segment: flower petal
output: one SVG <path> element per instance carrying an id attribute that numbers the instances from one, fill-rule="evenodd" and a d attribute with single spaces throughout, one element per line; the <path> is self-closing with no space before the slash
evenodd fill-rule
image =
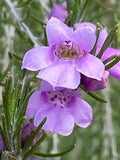
<path id="1" fill-rule="evenodd" d="M 70 103 L 68 105 L 68 109 L 71 114 L 74 118 L 75 123 L 79 126 L 83 128 L 85 128 L 89 126 L 92 120 L 92 109 L 89 104 L 82 99 L 75 97 L 77 98 L 72 99 Z"/>
<path id="2" fill-rule="evenodd" d="M 54 128 L 54 133 L 59 133 L 60 135 L 67 136 L 71 134 L 73 130 L 74 126 L 74 120 L 71 114 L 70 113 L 65 111 L 64 109 L 60 108 L 56 110 L 56 116 L 57 114 L 56 122 Z"/>
<path id="3" fill-rule="evenodd" d="M 76 23 L 75 25 L 77 29 L 83 28 L 87 28 L 85 27 L 89 28 L 88 27 L 91 29 L 95 32 L 96 32 L 96 27 L 93 23 L 87 22 L 79 22 L 81 23 Z"/>
<path id="4" fill-rule="evenodd" d="M 108 35 L 106 28 L 105 28 L 101 30 L 98 40 L 97 45 L 100 49 L 101 48 L 104 42 Z M 83 22 L 81 23 L 77 23 L 76 25 L 77 29 L 85 27 L 83 28 L 90 28 L 96 35 L 96 25 L 92 24 L 94 23 L 87 22 Z"/>
<path id="5" fill-rule="evenodd" d="M 96 39 L 96 35 L 94 31 L 94 30 L 89 27 L 82 27 L 80 28 L 75 30 L 74 33 L 73 40 L 75 43 L 76 44 L 82 49 L 83 49 L 87 52 L 90 52 L 92 49 L 95 43 Z"/>
<path id="6" fill-rule="evenodd" d="M 26 69 L 34 71 L 40 70 L 41 69 L 47 67 L 52 64 L 52 58 L 53 58 L 51 53 L 51 49 L 48 47 L 38 47 L 34 48 L 28 51 L 25 55 L 23 60 L 22 69 L 26 68 Z"/>
<path id="7" fill-rule="evenodd" d="M 116 65 L 109 69 L 110 75 L 114 77 L 115 78 L 120 80 L 120 63 L 119 61 Z"/>
<path id="8" fill-rule="evenodd" d="M 39 111 L 37 110 L 42 110 L 45 106 L 46 101 L 46 97 L 45 97 L 44 93 L 42 93 L 39 91 L 35 91 L 31 96 L 28 102 L 28 104 L 26 112 L 26 117 L 29 119 L 34 118 L 35 114 Z"/>
<path id="9" fill-rule="evenodd" d="M 99 80 L 101 80 L 102 76 L 103 76 L 104 68 L 105 68 L 103 63 L 96 57 L 90 54 L 86 54 L 83 58 L 80 59 L 76 67 L 77 71 L 78 71 L 84 75 L 91 78 Z"/>
<path id="10" fill-rule="evenodd" d="M 58 107 L 56 108 L 51 106 L 51 107 L 45 110 L 39 111 L 35 117 L 34 124 L 36 126 L 38 126 L 43 119 L 43 118 L 47 117 L 47 120 L 42 129 L 53 132 L 54 133 L 60 133 L 58 134 L 66 136 L 70 134 L 71 134 L 74 127 L 74 121 L 72 116 L 67 112 L 65 110 Z"/>
<path id="11" fill-rule="evenodd" d="M 57 64 L 52 66 L 45 69 L 42 69 L 39 73 L 37 77 L 47 81 L 54 87 L 63 87 L 73 89 L 77 88 L 80 82 L 80 75 L 71 64 L 67 63 L 66 64 L 64 63 L 59 63 Z"/>
<path id="12" fill-rule="evenodd" d="M 53 91 L 53 88 L 51 84 L 44 80 L 41 82 L 40 90 L 41 92 L 48 91 Z"/>
<path id="13" fill-rule="evenodd" d="M 71 38 L 70 38 L 72 33 L 73 33 L 72 29 L 66 25 L 61 21 L 58 19 L 54 17 L 53 17 L 48 21 L 47 26 L 46 28 L 48 41 L 50 46 L 53 45 L 66 41 L 71 40 Z"/>
<path id="14" fill-rule="evenodd" d="M 109 76 L 109 72 L 105 70 L 103 74 L 102 80 L 100 81 L 99 81 L 95 79 L 89 78 L 83 75 L 82 76 L 81 80 L 83 80 L 81 82 L 83 85 L 85 89 L 85 90 L 90 91 L 95 91 L 100 90 L 106 88 L 107 84 L 107 80 Z"/>
<path id="15" fill-rule="evenodd" d="M 47 118 L 47 120 L 44 125 L 42 129 L 53 132 L 53 128 L 55 123 L 56 117 L 56 115 L 52 107 L 50 105 L 50 107 L 41 111 L 41 110 L 37 112 L 37 114 L 35 116 L 34 120 L 34 124 L 37 128 L 39 125 L 46 116 Z"/>

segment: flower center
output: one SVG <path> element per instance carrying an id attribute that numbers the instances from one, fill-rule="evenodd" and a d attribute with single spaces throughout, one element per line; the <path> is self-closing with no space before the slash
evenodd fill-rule
<path id="1" fill-rule="evenodd" d="M 85 51 L 81 49 L 75 44 L 71 41 L 65 41 L 61 43 L 57 45 L 56 44 L 55 53 L 55 57 L 58 59 L 62 59 L 60 58 L 65 59 L 67 59 L 65 58 L 72 60 L 73 59 L 78 60 L 82 58 L 86 53 Z"/>
<path id="2" fill-rule="evenodd" d="M 47 98 L 48 96 L 48 100 L 51 104 L 52 102 L 52 105 L 56 107 L 57 106 L 64 107 L 66 104 L 67 103 L 70 101 L 71 97 L 71 96 L 70 92 L 69 92 L 65 90 L 61 90 L 59 91 L 55 91 L 49 92 L 51 91 L 46 92 Z"/>

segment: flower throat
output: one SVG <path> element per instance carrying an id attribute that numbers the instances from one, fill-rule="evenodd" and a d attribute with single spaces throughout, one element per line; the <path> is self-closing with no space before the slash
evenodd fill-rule
<path id="1" fill-rule="evenodd" d="M 78 60 L 82 58 L 86 53 L 85 51 L 81 49 L 75 44 L 71 41 L 65 41 L 61 43 L 57 45 L 56 44 L 55 53 L 55 57 L 58 59 L 68 59 L 72 60 L 73 59 Z"/>

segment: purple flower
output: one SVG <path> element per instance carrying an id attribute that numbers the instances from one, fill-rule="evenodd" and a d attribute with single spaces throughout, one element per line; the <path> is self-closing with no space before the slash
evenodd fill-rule
<path id="1" fill-rule="evenodd" d="M 37 77 L 47 81 L 54 87 L 63 87 L 67 88 L 74 89 L 78 87 L 80 83 L 81 74 L 82 74 L 90 78 L 101 80 L 103 75 L 104 69 L 104 65 L 96 56 L 89 54 L 94 45 L 96 40 L 96 36 L 94 30 L 88 26 L 89 27 L 83 27 L 79 29 L 74 30 L 66 25 L 62 22 L 56 18 L 52 17 L 49 21 L 46 28 L 48 41 L 49 45 L 48 47 L 40 46 L 32 49 L 28 51 L 25 55 L 23 60 L 22 69 L 25 68 L 29 70 L 34 71 L 40 70 L 39 75 L 38 73 Z"/>
<path id="2" fill-rule="evenodd" d="M 82 85 L 83 85 L 85 90 L 88 91 L 95 91 L 100 90 L 106 88 L 107 84 L 107 81 L 109 76 L 109 72 L 105 70 L 103 74 L 102 80 L 100 81 L 90 78 L 86 77 L 87 76 L 82 76 L 81 81 Z"/>
<path id="3" fill-rule="evenodd" d="M 92 110 L 89 104 L 83 100 L 84 99 L 79 98 L 80 94 L 78 91 L 75 91 L 63 88 L 56 88 L 56 90 L 53 90 L 51 85 L 44 81 L 43 80 L 42 85 L 40 91 L 35 91 L 30 98 L 28 104 L 27 108 L 26 115 L 28 119 L 34 118 L 34 126 L 38 126 L 45 117 L 47 117 L 47 120 L 42 129 L 53 132 L 54 133 L 58 133 L 61 135 L 66 136 L 71 134 L 73 130 L 74 126 L 74 123 L 83 128 L 85 128 L 89 126 L 92 120 Z"/>
<path id="4" fill-rule="evenodd" d="M 59 19 L 64 22 L 68 15 L 67 11 L 66 10 L 66 2 L 64 2 L 60 4 L 53 4 L 52 10 L 51 11 L 49 15 L 49 20 L 51 17 L 55 17 Z"/>
<path id="5" fill-rule="evenodd" d="M 114 55 L 120 55 L 120 49 L 116 49 L 111 47 L 108 47 L 105 51 L 101 59 L 103 61 L 108 58 Z M 99 52 L 104 42 L 108 35 L 107 31 L 104 27 L 100 33 L 100 34 L 97 45 L 97 53 Z M 108 70 L 111 76 L 112 76 L 117 79 L 120 79 L 120 62 L 118 62 L 118 63 Z M 89 28 L 93 29 L 94 32 L 96 32 L 96 26 L 93 24 L 89 22 L 82 22 L 84 23 L 80 23 L 76 24 L 76 27 L 79 29 L 83 27 L 91 27 Z"/>

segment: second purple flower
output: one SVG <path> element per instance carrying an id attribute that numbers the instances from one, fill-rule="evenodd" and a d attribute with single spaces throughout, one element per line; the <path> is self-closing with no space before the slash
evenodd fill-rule
<path id="1" fill-rule="evenodd" d="M 71 134 L 73 130 L 74 126 L 74 123 L 78 125 L 80 127 L 84 128 L 88 127 L 91 123 L 92 119 L 92 109 L 89 104 L 79 97 L 80 96 L 80 92 L 79 91 L 75 91 L 59 87 L 54 90 L 50 84 L 44 81 L 42 81 L 42 83 L 41 87 L 39 91 L 35 91 L 30 98 L 28 104 L 26 114 L 26 118 L 30 119 L 34 118 L 34 124 L 37 128 L 42 121 L 45 117 L 47 117 L 47 121 L 46 122 L 42 128 L 43 130 L 50 131 L 53 133 L 59 133 L 60 135 L 67 136 Z"/>

